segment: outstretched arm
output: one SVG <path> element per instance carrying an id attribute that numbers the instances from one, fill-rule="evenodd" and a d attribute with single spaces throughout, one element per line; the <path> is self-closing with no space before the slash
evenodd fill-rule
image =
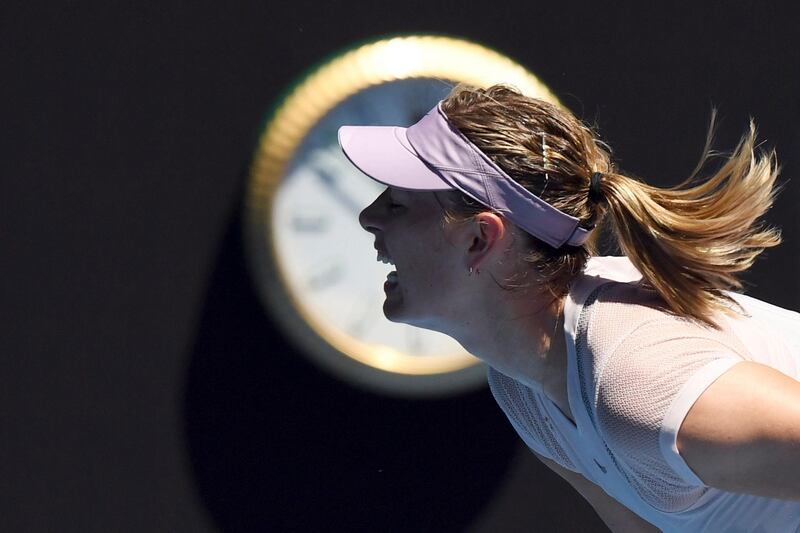
<path id="1" fill-rule="evenodd" d="M 800 501 L 800 399 L 800 382 L 770 367 L 755 362 L 745 361 L 733 366 L 710 385 L 697 400 L 688 412 L 678 432 L 676 444 L 681 455 L 689 466 L 705 484 L 724 490 L 775 498 Z"/>

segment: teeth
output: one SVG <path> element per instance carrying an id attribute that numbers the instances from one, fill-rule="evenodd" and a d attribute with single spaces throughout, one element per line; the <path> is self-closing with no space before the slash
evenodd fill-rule
<path id="1" fill-rule="evenodd" d="M 383 255 L 379 252 L 378 252 L 376 260 L 384 263 L 385 264 L 389 264 L 394 265 L 394 262 L 389 258 L 388 257 Z"/>

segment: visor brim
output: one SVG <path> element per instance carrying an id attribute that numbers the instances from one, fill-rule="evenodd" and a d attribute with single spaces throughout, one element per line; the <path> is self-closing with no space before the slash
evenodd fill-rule
<path id="1" fill-rule="evenodd" d="M 447 190 L 452 189 L 439 175 L 428 167 L 419 157 L 407 139 L 406 128 L 394 126 L 341 126 L 338 131 L 338 141 L 341 149 L 354 166 L 374 180 L 389 186 L 409 190 Z"/>

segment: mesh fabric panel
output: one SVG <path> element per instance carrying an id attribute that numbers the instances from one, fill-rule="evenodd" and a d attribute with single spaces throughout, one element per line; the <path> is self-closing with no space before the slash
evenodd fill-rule
<path id="1" fill-rule="evenodd" d="M 523 440 L 532 450 L 556 462 L 565 468 L 577 472 L 578 470 L 558 442 L 552 422 L 546 414 L 536 392 L 488 366 L 487 376 L 491 391 L 495 399 L 508 418 L 512 425 Z"/>
<path id="2" fill-rule="evenodd" d="M 714 330 L 694 322 L 667 314 L 660 307 L 654 293 L 630 283 L 609 283 L 597 288 L 587 301 L 579 318 L 576 339 L 576 349 L 582 397 L 595 425 L 606 442 L 607 449 L 616 466 L 643 500 L 658 509 L 667 512 L 676 512 L 687 508 L 708 490 L 707 486 L 688 483 L 669 466 L 660 449 L 659 436 L 664 417 L 675 398 L 692 375 L 706 365 L 721 358 L 743 359 L 746 350 L 730 332 Z"/>

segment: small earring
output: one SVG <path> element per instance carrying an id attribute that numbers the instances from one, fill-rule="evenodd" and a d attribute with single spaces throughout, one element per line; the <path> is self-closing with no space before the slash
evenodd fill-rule
<path id="1" fill-rule="evenodd" d="M 473 269 L 472 267 L 469 267 L 469 274 L 471 277 Z"/>

